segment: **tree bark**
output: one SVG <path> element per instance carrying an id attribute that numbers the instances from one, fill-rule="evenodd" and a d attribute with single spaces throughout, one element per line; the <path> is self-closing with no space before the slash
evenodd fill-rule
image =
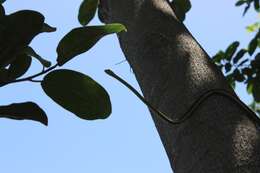
<path id="1" fill-rule="evenodd" d="M 172 9 L 166 0 L 101 0 L 100 11 L 100 16 L 105 23 L 117 22 L 122 23 L 127 27 L 128 32 L 119 34 L 119 39 L 121 47 L 136 76 L 138 82 L 146 99 L 158 109 L 173 119 L 181 118 L 184 112 L 199 98 L 201 94 L 207 90 L 216 88 L 225 89 L 233 93 L 233 91 L 227 83 L 223 75 L 212 62 L 207 54 L 196 41 L 182 23 L 178 21 Z M 260 172 L 260 140 L 259 132 L 253 122 L 247 116 L 248 112 L 232 100 L 217 94 L 209 98 L 195 111 L 190 119 L 179 125 L 172 125 L 163 120 L 151 111 L 152 116 L 158 131 L 172 167 L 175 173 L 231 173 L 235 172 L 248 173 L 255 173 Z"/>

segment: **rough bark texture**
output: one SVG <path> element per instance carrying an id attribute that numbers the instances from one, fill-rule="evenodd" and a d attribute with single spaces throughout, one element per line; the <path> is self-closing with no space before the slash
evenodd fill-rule
<path id="1" fill-rule="evenodd" d="M 101 0 L 100 13 L 104 22 L 108 23 L 115 22 L 119 22 L 125 24 L 128 29 L 128 33 L 123 33 L 119 35 L 120 44 L 127 59 L 132 67 L 146 99 L 161 111 L 173 118 L 180 118 L 183 114 L 200 95 L 206 90 L 216 88 L 226 89 L 233 93 L 222 74 L 211 61 L 209 57 L 206 53 L 194 39 L 182 23 L 177 20 L 172 10 L 166 0 Z M 229 173 L 234 172 L 249 173 L 255 173 L 260 172 L 260 145 L 259 132 L 252 121 L 246 116 L 247 112 L 236 103 L 225 97 L 216 94 L 207 99 L 194 113 L 192 117 L 184 123 L 174 126 L 162 120 L 152 112 L 151 113 L 170 161 L 172 168 L 175 173 Z"/>

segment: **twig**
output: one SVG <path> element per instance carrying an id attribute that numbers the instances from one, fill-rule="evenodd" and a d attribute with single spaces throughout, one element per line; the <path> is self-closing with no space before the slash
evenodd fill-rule
<path id="1" fill-rule="evenodd" d="M 55 64 L 55 65 L 47 69 L 45 69 L 38 73 L 31 76 L 26 77 L 24 78 L 18 79 L 11 81 L 9 81 L 3 84 L 4 85 L 6 85 L 14 83 L 29 81 L 34 82 L 42 82 L 39 80 L 35 80 L 33 79 L 49 72 L 50 71 L 54 69 L 59 65 L 57 64 Z"/>

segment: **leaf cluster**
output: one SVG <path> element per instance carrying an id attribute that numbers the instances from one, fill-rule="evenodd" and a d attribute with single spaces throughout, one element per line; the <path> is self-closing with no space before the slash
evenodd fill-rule
<path id="1" fill-rule="evenodd" d="M 260 11 L 260 4 L 259 0 L 238 0 L 235 5 L 239 7 L 240 6 L 245 6 L 244 8 L 243 15 L 245 15 L 253 4 L 255 10 L 258 12 Z"/>
<path id="2" fill-rule="evenodd" d="M 254 100 L 250 107 L 257 112 L 260 110 L 258 105 L 260 102 L 260 52 L 258 48 L 260 47 L 260 31 L 258 22 L 254 24 L 247 27 L 247 30 L 251 32 L 255 32 L 255 35 L 251 39 L 248 44 L 246 48 L 240 48 L 240 41 L 235 41 L 228 46 L 225 51 L 221 50 L 214 56 L 213 55 L 213 60 L 216 64 L 223 72 L 226 76 L 227 80 L 234 89 L 237 83 L 244 83 L 246 86 L 248 94 L 252 95 Z M 244 14 L 247 12 L 251 4 L 254 3 L 255 10 L 259 11 L 259 0 L 255 1 L 247 0 L 239 0 L 236 4 L 236 6 L 240 6 L 244 4 L 247 4 Z"/>
<path id="3" fill-rule="evenodd" d="M 0 88 L 14 83 L 27 81 L 40 83 L 43 90 L 50 98 L 65 109 L 73 113 L 80 118 L 88 120 L 105 119 L 111 114 L 111 104 L 109 96 L 105 89 L 92 78 L 82 73 L 68 69 L 55 69 L 62 66 L 73 59 L 77 56 L 88 51 L 103 37 L 109 34 L 118 33 L 127 30 L 124 26 L 118 23 L 96 26 L 88 26 L 89 22 L 93 19 L 96 13 L 99 1 L 97 0 L 83 0 L 79 9 L 78 20 L 81 26 L 73 29 L 64 36 L 58 44 L 56 49 L 57 55 L 56 63 L 52 66 L 50 61 L 42 57 L 30 46 L 30 42 L 38 35 L 43 32 L 53 32 L 57 30 L 44 22 L 44 15 L 36 11 L 28 10 L 23 10 L 10 14 L 6 15 L 4 7 L 2 4 L 4 1 L 0 2 Z M 0 106 L 0 117 L 21 120 L 25 119 L 38 121 L 46 125 L 48 124 L 48 119 L 46 113 L 35 103 L 29 101 L 24 103 L 13 103 L 9 105 Z M 31 66 L 32 58 L 35 58 L 42 65 L 43 69 L 31 76 L 24 76 Z M 36 80 L 39 76 L 43 76 L 42 80 Z"/>

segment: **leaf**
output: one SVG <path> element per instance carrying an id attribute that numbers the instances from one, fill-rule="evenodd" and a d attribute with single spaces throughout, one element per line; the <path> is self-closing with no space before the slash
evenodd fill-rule
<path id="1" fill-rule="evenodd" d="M 226 54 L 222 51 L 219 51 L 216 55 L 212 57 L 213 61 L 213 62 L 218 63 L 223 59 L 224 59 L 225 55 Z"/>
<path id="2" fill-rule="evenodd" d="M 41 32 L 48 32 L 46 33 L 55 32 L 57 29 L 56 28 L 49 25 L 45 23 L 44 22 L 41 30 Z"/>
<path id="3" fill-rule="evenodd" d="M 81 73 L 75 71 L 69 70 L 56 70 L 51 72 L 45 76 L 43 81 L 41 85 L 46 94 L 51 98 L 57 103 L 67 110 L 73 113 L 80 118 L 88 120 L 103 119 L 107 118 L 111 113 L 111 105 L 109 96 L 103 87 L 89 77 Z"/>
<path id="4" fill-rule="evenodd" d="M 231 74 L 227 76 L 226 75 L 226 79 L 230 86 L 235 89 L 236 84 L 232 74 Z"/>
<path id="5" fill-rule="evenodd" d="M 51 62 L 43 58 L 35 52 L 33 48 L 29 46 L 25 49 L 25 53 L 30 56 L 35 58 L 45 67 L 50 67 L 51 66 Z"/>
<path id="6" fill-rule="evenodd" d="M 260 81 L 255 81 L 253 85 L 252 93 L 255 101 L 258 102 L 260 102 Z"/>
<path id="7" fill-rule="evenodd" d="M 260 23 L 258 22 L 255 23 L 247 26 L 246 29 L 248 32 L 256 32 L 254 31 L 259 30 L 260 26 Z"/>
<path id="8" fill-rule="evenodd" d="M 243 65 L 250 60 L 246 59 L 242 61 L 238 64 L 238 67 Z"/>
<path id="9" fill-rule="evenodd" d="M 236 55 L 233 59 L 233 63 L 236 64 L 245 54 L 246 52 L 247 54 L 247 50 L 243 49 L 241 49 Z"/>
<path id="10" fill-rule="evenodd" d="M 7 0 L 0 0 L 0 4 L 2 4 Z"/>
<path id="11" fill-rule="evenodd" d="M 179 5 L 179 6 L 185 13 L 189 11 L 191 8 L 191 4 L 190 0 L 174 0 L 175 3 Z"/>
<path id="12" fill-rule="evenodd" d="M 183 22 L 184 21 L 186 17 L 186 13 L 191 9 L 191 4 L 190 0 L 173 0 L 171 3 L 172 6 L 175 12 L 175 13 L 179 20 Z"/>
<path id="13" fill-rule="evenodd" d="M 249 3 L 247 3 L 247 5 L 244 10 L 243 15 L 243 16 L 247 13 L 250 8 L 251 4 Z"/>
<path id="14" fill-rule="evenodd" d="M 32 120 L 40 122 L 45 125 L 47 126 L 48 124 L 48 119 L 44 111 L 36 104 L 32 102 L 26 102 L 24 103 L 17 103 L 5 106 L 0 106 L 0 117 L 3 118 L 8 118 L 18 120 Z"/>
<path id="15" fill-rule="evenodd" d="M 104 36 L 108 34 L 117 33 L 124 31 L 126 31 L 126 28 L 121 24 L 106 24 L 108 25 L 98 26 L 91 26 L 76 28 L 71 31 L 62 39 L 58 45 L 57 49 L 58 57 L 57 62 L 58 60 L 58 65 L 61 66 L 76 56 L 83 53 L 87 51 L 91 48 Z"/>
<path id="16" fill-rule="evenodd" d="M 240 0 L 236 2 L 235 6 L 240 6 L 248 2 L 246 1 L 248 0 Z"/>
<path id="17" fill-rule="evenodd" d="M 259 5 L 259 0 L 254 0 L 254 7 L 256 11 L 259 11 L 260 3 Z"/>
<path id="18" fill-rule="evenodd" d="M 232 66 L 230 63 L 226 63 L 228 64 L 225 64 L 225 69 L 227 74 L 230 70 L 231 70 Z"/>
<path id="19" fill-rule="evenodd" d="M 94 17 L 97 10 L 98 5 L 99 1 L 97 0 L 83 0 L 83 1 L 80 6 L 78 17 L 78 19 L 81 25 L 86 26 Z"/>
<path id="20" fill-rule="evenodd" d="M 235 69 L 233 73 L 233 78 L 237 81 L 239 82 L 243 82 L 245 79 L 244 75 L 240 73 L 241 72 L 237 69 Z"/>
<path id="21" fill-rule="evenodd" d="M 0 4 L 0 18 L 4 17 L 5 15 L 5 10 L 3 6 L 3 5 Z"/>
<path id="22" fill-rule="evenodd" d="M 11 80 L 18 78 L 25 74 L 28 70 L 31 64 L 32 59 L 31 58 L 30 56 L 23 54 L 21 55 L 20 55 L 16 58 L 14 62 L 12 62 L 8 69 L 8 79 Z"/>
<path id="23" fill-rule="evenodd" d="M 256 49 L 258 44 L 258 40 L 256 36 L 255 38 L 250 41 L 248 48 L 248 52 L 250 56 L 254 53 Z"/>
<path id="24" fill-rule="evenodd" d="M 5 17 L 1 21 L 1 25 L 3 26 L 0 31 L 0 68 L 5 67 L 11 63 L 19 53 L 21 53 L 24 48 L 30 43 L 35 36 L 41 32 L 42 26 L 44 22 L 44 16 L 38 12 L 29 10 L 23 10 L 12 14 Z"/>
<path id="25" fill-rule="evenodd" d="M 0 68 L 0 87 L 4 86 L 5 84 L 8 80 L 8 70 L 4 68 Z"/>
<path id="26" fill-rule="evenodd" d="M 253 90 L 253 83 L 252 82 L 248 82 L 247 86 L 247 90 L 248 94 L 252 94 Z"/>
<path id="27" fill-rule="evenodd" d="M 251 64 L 252 68 L 253 68 L 257 69 L 260 68 L 260 53 L 258 53 L 255 57 L 255 59 L 251 61 Z"/>
<path id="28" fill-rule="evenodd" d="M 230 60 L 231 60 L 231 59 L 236 51 L 238 47 L 240 44 L 238 41 L 234 41 L 236 42 L 231 43 L 228 47 L 225 52 L 225 59 Z"/>
<path id="29" fill-rule="evenodd" d="M 26 45 L 28 45 L 30 43 L 34 36 L 35 36 L 40 33 L 44 23 L 44 16 L 40 13 L 36 11 L 28 10 L 22 10 L 11 14 L 7 16 L 6 21 L 9 31 L 7 34 L 14 34 L 12 35 L 8 35 L 8 37 L 12 36 L 11 39 L 14 39 L 10 41 L 12 41 L 16 40 L 25 44 Z"/>
<path id="30" fill-rule="evenodd" d="M 247 67 L 243 69 L 242 70 L 242 74 L 247 76 L 250 77 L 253 75 L 253 70 L 251 68 L 247 68 Z"/>

